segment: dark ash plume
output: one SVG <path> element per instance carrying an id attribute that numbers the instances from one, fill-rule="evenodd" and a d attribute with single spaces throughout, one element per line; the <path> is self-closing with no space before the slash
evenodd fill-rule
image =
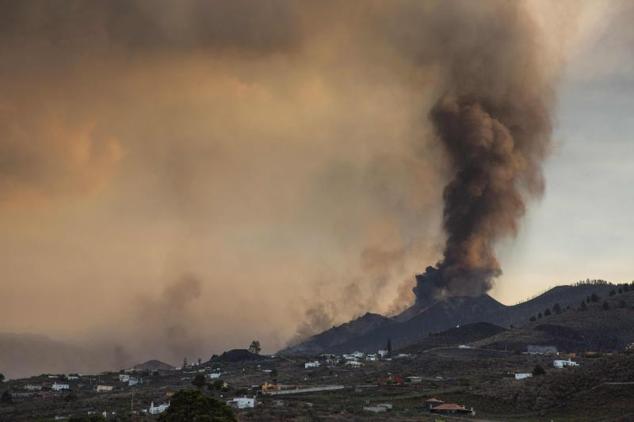
<path id="1" fill-rule="evenodd" d="M 502 237 L 516 235 L 519 220 L 525 212 L 526 196 L 542 194 L 543 188 L 541 164 L 550 144 L 551 124 L 549 112 L 551 101 L 550 83 L 540 68 L 539 52 L 535 45 L 533 25 L 520 3 L 511 3 L 481 22 L 483 35 L 471 48 L 446 51 L 451 60 L 445 94 L 437 101 L 429 114 L 438 138 L 445 150 L 451 170 L 451 179 L 444 189 L 443 227 L 447 237 L 442 259 L 435 267 L 429 267 L 424 275 L 417 277 L 417 285 L 414 290 L 418 301 L 460 295 L 480 295 L 491 289 L 493 279 L 503 273 L 495 254 L 495 243 Z"/>

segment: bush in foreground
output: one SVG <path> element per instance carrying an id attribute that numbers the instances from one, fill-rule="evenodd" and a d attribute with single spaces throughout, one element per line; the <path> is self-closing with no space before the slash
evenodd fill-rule
<path id="1" fill-rule="evenodd" d="M 195 390 L 179 390 L 172 398 L 170 402 L 170 407 L 160 416 L 159 421 L 164 422 L 236 422 L 237 420 L 231 408 L 220 401 L 205 395 L 199 391 Z"/>

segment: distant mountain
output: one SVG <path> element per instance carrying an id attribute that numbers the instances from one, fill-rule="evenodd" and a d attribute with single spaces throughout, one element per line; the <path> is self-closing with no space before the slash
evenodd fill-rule
<path id="1" fill-rule="evenodd" d="M 173 366 L 158 360 L 149 360 L 143 363 L 136 365 L 132 368 L 138 371 L 170 371 L 176 369 Z"/>
<path id="2" fill-rule="evenodd" d="M 81 346 L 51 339 L 43 335 L 4 333 L 0 333 L 0 372 L 11 378 L 22 377 L 47 373 L 94 372 L 116 368 L 126 367 L 126 358 L 123 353 L 115 347 L 111 348 Z"/>
<path id="3" fill-rule="evenodd" d="M 573 286 L 558 286 L 528 301 L 512 306 L 506 306 L 486 294 L 478 297 L 455 297 L 444 300 L 415 304 L 400 314 L 391 318 L 375 314 L 367 314 L 361 317 L 313 336 L 303 342 L 280 351 L 281 354 L 298 355 L 309 355 L 327 352 L 338 353 L 356 350 L 365 351 L 375 351 L 380 348 L 384 348 L 389 338 L 394 349 L 402 348 L 420 342 L 431 334 L 446 330 L 457 326 L 479 322 L 485 322 L 505 327 L 525 325 L 533 316 L 557 304 L 563 309 L 579 305 L 581 301 L 594 293 L 604 298 L 617 286 L 610 284 L 582 284 Z"/>
<path id="4" fill-rule="evenodd" d="M 621 350 L 630 344 L 634 343 L 634 291 L 602 297 L 596 302 L 587 303 L 584 309 L 580 309 L 580 303 L 569 309 L 564 309 L 558 314 L 551 312 L 549 316 L 544 316 L 512 330 L 501 333 L 474 343 L 478 346 L 511 350 L 525 351 L 527 345 L 554 345 L 561 351 L 608 351 Z"/>

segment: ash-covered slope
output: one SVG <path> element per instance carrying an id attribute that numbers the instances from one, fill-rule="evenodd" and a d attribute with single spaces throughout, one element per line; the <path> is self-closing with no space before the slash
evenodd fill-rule
<path id="1" fill-rule="evenodd" d="M 321 353 L 334 351 L 347 350 L 348 345 L 356 339 L 385 327 L 391 326 L 393 322 L 390 318 L 378 314 L 370 313 L 366 314 L 347 323 L 332 328 L 314 336 L 305 341 L 282 350 L 280 353 L 298 355 L 312 355 Z"/>
<path id="2" fill-rule="evenodd" d="M 401 314 L 390 318 L 375 314 L 368 314 L 349 322 L 325 331 L 289 348 L 282 350 L 282 354 L 302 354 L 309 355 L 323 353 L 338 353 L 356 350 L 365 351 L 375 351 L 386 346 L 387 340 L 391 340 L 394 349 L 401 348 L 418 343 L 430 335 L 461 325 L 482 322 L 498 325 L 504 327 L 526 325 L 531 317 L 557 304 L 563 309 L 579 305 L 581 301 L 594 293 L 604 298 L 616 287 L 611 284 L 585 284 L 573 286 L 558 286 L 528 301 L 512 306 L 503 305 L 488 295 L 473 297 L 455 297 L 440 301 L 423 300 L 419 301 Z"/>

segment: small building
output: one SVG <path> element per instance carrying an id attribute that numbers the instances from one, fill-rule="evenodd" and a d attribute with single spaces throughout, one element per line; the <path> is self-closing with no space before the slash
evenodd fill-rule
<path id="1" fill-rule="evenodd" d="M 120 382 L 127 383 L 129 381 L 130 377 L 130 375 L 126 374 L 119 374 L 119 376 L 118 377 Z"/>
<path id="2" fill-rule="evenodd" d="M 52 390 L 54 391 L 58 391 L 69 390 L 70 388 L 69 384 L 55 382 L 51 387 Z"/>
<path id="3" fill-rule="evenodd" d="M 167 410 L 170 406 L 170 402 L 161 404 L 157 405 L 159 406 L 154 406 L 153 400 L 148 410 L 148 413 L 154 415 L 160 414 Z"/>
<path id="4" fill-rule="evenodd" d="M 532 377 L 533 376 L 532 373 L 515 373 L 514 376 L 516 380 L 521 380 Z"/>
<path id="5" fill-rule="evenodd" d="M 130 377 L 128 380 L 128 386 L 132 386 L 136 385 L 140 383 L 140 379 L 135 377 Z"/>
<path id="6" fill-rule="evenodd" d="M 418 384 L 422 382 L 422 377 L 420 376 L 408 376 L 407 379 L 408 382 L 412 384 Z"/>
<path id="7" fill-rule="evenodd" d="M 381 349 L 383 350 L 378 350 L 377 354 L 378 354 L 381 359 L 388 357 L 389 353 L 387 350 L 385 350 Z"/>
<path id="8" fill-rule="evenodd" d="M 113 391 L 113 386 L 109 385 L 97 385 L 96 387 L 96 391 L 99 392 L 109 392 Z"/>
<path id="9" fill-rule="evenodd" d="M 243 397 L 237 397 L 230 400 L 227 403 L 227 404 L 238 409 L 254 408 L 255 406 L 255 398 Z"/>
<path id="10" fill-rule="evenodd" d="M 42 386 L 40 385 L 32 384 L 28 384 L 23 387 L 23 388 L 28 391 L 40 391 L 42 390 Z"/>
<path id="11" fill-rule="evenodd" d="M 552 346 L 548 345 L 547 346 L 533 345 L 528 345 L 527 348 L 527 353 L 530 354 L 539 354 L 543 355 L 556 354 L 558 353 L 558 350 L 556 346 Z"/>
<path id="12" fill-rule="evenodd" d="M 319 368 L 320 366 L 320 362 L 318 361 L 309 361 L 304 364 L 304 368 L 306 369 Z"/>
<path id="13" fill-rule="evenodd" d="M 460 349 L 472 349 L 472 346 L 467 345 L 463 344 L 462 344 L 457 347 Z"/>
<path id="14" fill-rule="evenodd" d="M 436 398 L 431 398 L 425 401 L 425 407 L 429 410 L 430 410 L 435 407 L 444 403 L 445 402 Z"/>
<path id="15" fill-rule="evenodd" d="M 580 365 L 576 362 L 569 359 L 567 360 L 554 360 L 553 362 L 553 366 L 560 369 L 566 367 L 576 367 Z"/>
<path id="16" fill-rule="evenodd" d="M 474 415 L 475 413 L 473 409 L 467 409 L 464 405 L 460 405 L 455 403 L 444 403 L 433 407 L 429 410 L 433 413 L 444 414 L 465 414 Z"/>
<path id="17" fill-rule="evenodd" d="M 348 360 L 350 361 L 346 361 L 345 365 L 355 368 L 359 368 L 360 367 L 363 365 L 362 362 L 360 362 L 356 360 Z"/>
<path id="18" fill-rule="evenodd" d="M 221 377 L 221 373 L 219 372 L 213 372 L 209 374 L 209 378 L 212 379 L 219 379 Z"/>
<path id="19" fill-rule="evenodd" d="M 368 354 L 365 359 L 368 361 L 377 361 L 378 359 L 378 358 L 377 354 Z"/>
<path id="20" fill-rule="evenodd" d="M 375 413 L 382 413 L 392 409 L 393 405 L 390 403 L 381 403 L 371 406 L 364 406 L 362 410 Z"/>

